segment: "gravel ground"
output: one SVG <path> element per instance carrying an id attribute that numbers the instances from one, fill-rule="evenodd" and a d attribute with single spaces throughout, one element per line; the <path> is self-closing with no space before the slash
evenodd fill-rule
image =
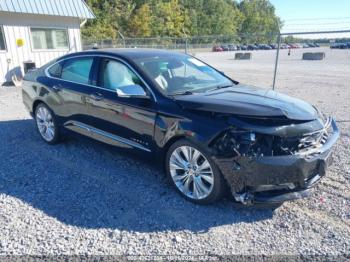
<path id="1" fill-rule="evenodd" d="M 138 156 L 116 150 L 106 145 L 76 135 L 55 146 L 46 145 L 35 131 L 35 126 L 22 105 L 20 89 L 13 87 L 0 87 L 0 255 L 49 255 L 62 254 L 73 255 L 101 254 L 118 255 L 230 255 L 235 254 L 294 255 L 307 254 L 350 255 L 350 219 L 350 153 L 350 90 L 348 86 L 350 79 L 350 50 L 327 50 L 325 61 L 301 61 L 301 50 L 293 50 L 290 57 L 282 50 L 277 86 L 278 91 L 302 98 L 320 107 L 325 113 L 334 115 L 338 120 L 342 135 L 334 150 L 334 162 L 325 178 L 317 186 L 312 198 L 286 203 L 277 210 L 235 206 L 229 199 L 210 206 L 197 206 L 185 201 L 172 189 L 156 166 Z M 202 53 L 197 56 L 224 71 L 235 79 L 248 83 L 268 87 L 272 81 L 274 52 L 270 51 L 253 52 L 253 61 L 234 61 L 232 52 L 216 54 L 212 53 Z"/>

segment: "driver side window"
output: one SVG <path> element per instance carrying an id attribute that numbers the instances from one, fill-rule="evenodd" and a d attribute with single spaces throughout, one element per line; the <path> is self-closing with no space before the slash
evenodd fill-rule
<path id="1" fill-rule="evenodd" d="M 135 73 L 130 70 L 127 66 L 120 62 L 114 60 L 108 59 L 103 59 L 101 63 L 101 69 L 99 75 L 99 86 L 108 89 L 112 90 L 121 89 L 126 86 L 137 85 L 143 86 L 141 80 L 137 77 Z"/>

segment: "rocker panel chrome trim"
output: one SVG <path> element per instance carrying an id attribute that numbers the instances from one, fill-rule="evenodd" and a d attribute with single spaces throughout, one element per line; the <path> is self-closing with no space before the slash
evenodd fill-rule
<path id="1" fill-rule="evenodd" d="M 151 150 L 138 143 L 122 137 L 115 135 L 110 133 L 85 124 L 77 121 L 67 121 L 64 125 L 65 127 L 69 127 L 71 125 L 75 126 L 89 132 L 102 136 L 130 146 L 136 148 L 140 149 L 147 152 L 151 152 Z"/>

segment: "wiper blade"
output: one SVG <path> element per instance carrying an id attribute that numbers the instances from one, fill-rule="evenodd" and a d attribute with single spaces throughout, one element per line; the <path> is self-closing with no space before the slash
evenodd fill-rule
<path id="1" fill-rule="evenodd" d="M 220 89 L 232 87 L 233 85 L 234 84 L 230 84 L 228 85 L 221 85 L 217 86 L 214 88 L 207 90 L 207 92 L 208 92 Z"/>
<path id="2" fill-rule="evenodd" d="M 217 87 L 217 89 L 228 88 L 233 86 L 233 84 L 228 84 L 230 85 L 222 85 Z"/>
<path id="3" fill-rule="evenodd" d="M 170 95 L 190 95 L 195 94 L 193 92 L 189 91 L 183 91 L 185 92 L 174 93 Z"/>

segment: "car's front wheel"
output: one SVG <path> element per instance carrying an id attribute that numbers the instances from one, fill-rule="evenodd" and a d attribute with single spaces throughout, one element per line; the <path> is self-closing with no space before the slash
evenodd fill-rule
<path id="1" fill-rule="evenodd" d="M 221 173 L 212 159 L 205 149 L 201 148 L 186 140 L 180 140 L 171 145 L 166 156 L 166 171 L 172 183 L 180 194 L 185 198 L 193 202 L 200 204 L 207 204 L 215 201 L 222 197 L 225 186 Z"/>
<path id="2" fill-rule="evenodd" d="M 35 112 L 35 118 L 37 129 L 40 135 L 43 139 L 46 142 L 50 144 L 54 144 L 58 142 L 59 140 L 59 128 L 58 128 L 54 113 L 45 105 L 45 104 L 41 103 L 36 107 Z"/>

